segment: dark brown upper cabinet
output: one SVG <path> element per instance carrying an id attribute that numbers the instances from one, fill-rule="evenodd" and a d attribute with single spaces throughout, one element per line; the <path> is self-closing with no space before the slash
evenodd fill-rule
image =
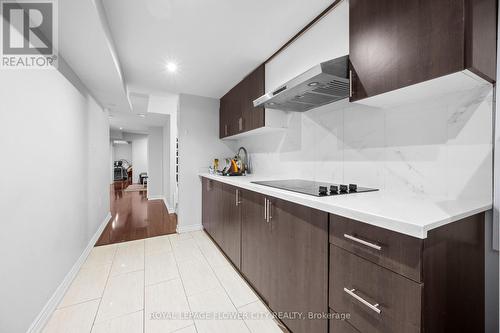
<path id="1" fill-rule="evenodd" d="M 497 7 L 495 0 L 410 0 L 406 1 L 396 0 L 349 0 L 349 39 L 353 94 L 350 101 L 359 100 L 460 71 L 468 70 L 492 83 L 496 80 L 496 21 Z"/>
<path id="2" fill-rule="evenodd" d="M 264 89 L 265 75 L 265 66 L 261 65 L 234 87 L 220 99 L 220 138 L 223 138 L 250 131 L 264 126 L 265 122 L 265 113 L 264 108 L 253 108 L 253 101 L 265 93 Z"/>

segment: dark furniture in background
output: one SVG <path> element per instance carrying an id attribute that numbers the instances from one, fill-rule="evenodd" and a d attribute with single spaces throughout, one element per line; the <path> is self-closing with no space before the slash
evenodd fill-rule
<path id="1" fill-rule="evenodd" d="M 123 166 L 123 162 L 121 161 L 114 161 L 114 181 L 125 181 L 129 179 L 129 176 L 126 168 L 124 167 Z"/>
<path id="2" fill-rule="evenodd" d="M 147 185 L 148 180 L 148 176 L 146 172 L 144 172 L 139 174 L 139 183 L 143 185 Z"/>

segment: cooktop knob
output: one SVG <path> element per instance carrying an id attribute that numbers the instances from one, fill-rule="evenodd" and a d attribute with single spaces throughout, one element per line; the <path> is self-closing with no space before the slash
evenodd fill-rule
<path id="1" fill-rule="evenodd" d="M 349 192 L 356 192 L 357 190 L 357 185 L 355 184 L 349 184 Z"/>
<path id="2" fill-rule="evenodd" d="M 336 185 L 331 185 L 330 188 L 330 194 L 338 194 L 338 186 Z"/>
<path id="3" fill-rule="evenodd" d="M 344 184 L 340 185 L 340 193 L 347 193 L 348 189 L 348 186 L 346 185 L 342 185 Z"/>
<path id="4" fill-rule="evenodd" d="M 319 195 L 322 196 L 326 195 L 328 194 L 328 190 L 326 186 L 319 186 Z"/>

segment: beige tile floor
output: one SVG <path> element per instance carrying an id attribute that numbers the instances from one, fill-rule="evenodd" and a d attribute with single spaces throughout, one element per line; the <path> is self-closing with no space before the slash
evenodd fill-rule
<path id="1" fill-rule="evenodd" d="M 198 231 L 190 233 L 169 235 L 94 248 L 45 328 L 44 333 L 60 332 L 125 333 L 147 332 L 180 333 L 228 332 L 275 333 L 282 332 L 264 305 L 204 232 Z"/>

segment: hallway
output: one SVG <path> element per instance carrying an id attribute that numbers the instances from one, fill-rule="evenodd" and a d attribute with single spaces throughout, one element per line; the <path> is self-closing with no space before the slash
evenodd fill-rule
<path id="1" fill-rule="evenodd" d="M 164 235 L 175 233 L 177 224 L 176 214 L 170 214 L 162 200 L 148 200 L 146 191 L 127 192 L 125 189 L 129 184 L 125 182 L 116 182 L 110 186 L 110 204 L 112 217 L 97 242 L 96 246 L 106 245 Z"/>

